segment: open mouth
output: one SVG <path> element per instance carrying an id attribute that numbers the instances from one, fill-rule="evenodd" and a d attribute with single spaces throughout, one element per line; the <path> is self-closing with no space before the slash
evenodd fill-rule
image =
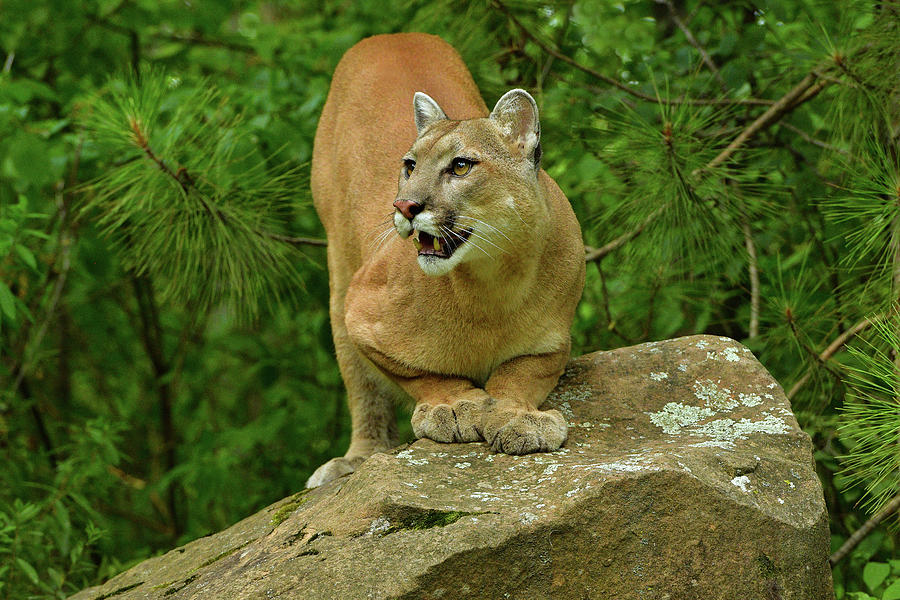
<path id="1" fill-rule="evenodd" d="M 419 256 L 432 256 L 445 259 L 450 258 L 456 250 L 466 242 L 471 235 L 472 231 L 468 229 L 464 229 L 458 232 L 452 231 L 448 231 L 447 235 L 443 237 L 437 237 L 423 231 L 415 230 L 413 236 L 413 242 L 417 250 Z"/>

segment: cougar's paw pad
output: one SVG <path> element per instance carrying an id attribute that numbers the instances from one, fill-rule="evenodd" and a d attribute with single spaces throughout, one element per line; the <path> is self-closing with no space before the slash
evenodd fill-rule
<path id="1" fill-rule="evenodd" d="M 364 458 L 349 459 L 344 457 L 338 457 L 328 461 L 316 469 L 306 482 L 306 488 L 312 488 L 317 487 L 343 476 L 353 473 Z"/>
<path id="2" fill-rule="evenodd" d="M 480 426 L 482 419 L 482 408 L 480 403 L 469 400 L 461 400 L 451 404 L 439 404 L 435 405 L 419 404 L 414 411 L 411 419 L 415 435 L 419 438 L 427 438 L 439 442 L 469 442 L 482 440 Z"/>
<path id="3" fill-rule="evenodd" d="M 563 415 L 557 410 L 540 411 L 511 410 L 500 409 L 487 414 L 483 426 L 484 438 L 495 452 L 517 455 L 557 450 L 566 440 L 568 427 Z"/>

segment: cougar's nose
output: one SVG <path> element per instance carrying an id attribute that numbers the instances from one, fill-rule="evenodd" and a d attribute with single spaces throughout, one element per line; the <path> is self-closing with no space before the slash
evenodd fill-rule
<path id="1" fill-rule="evenodd" d="M 403 199 L 398 199 L 392 205 L 405 217 L 410 220 L 411 220 L 423 210 L 423 206 L 420 204 L 411 200 Z"/>

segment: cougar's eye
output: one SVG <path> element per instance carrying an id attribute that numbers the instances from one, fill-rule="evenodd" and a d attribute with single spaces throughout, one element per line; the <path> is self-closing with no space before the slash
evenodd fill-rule
<path id="1" fill-rule="evenodd" d="M 408 159 L 404 159 L 403 174 L 405 178 L 409 178 L 414 169 L 416 164 L 414 160 Z"/>
<path id="2" fill-rule="evenodd" d="M 465 176 L 471 169 L 474 163 L 470 160 L 458 157 L 454 158 L 451 164 L 451 170 L 454 175 L 460 177 Z"/>

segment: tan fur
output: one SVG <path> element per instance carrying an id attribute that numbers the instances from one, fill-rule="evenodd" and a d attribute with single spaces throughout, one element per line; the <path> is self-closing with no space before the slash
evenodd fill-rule
<path id="1" fill-rule="evenodd" d="M 505 112 L 492 119 L 458 53 L 439 38 L 422 34 L 398 34 L 367 38 L 349 50 L 337 67 L 316 134 L 312 170 L 312 196 L 329 238 L 330 312 L 338 360 L 347 390 L 354 431 L 348 453 L 321 466 L 306 484 L 311 487 L 352 471 L 365 457 L 396 444 L 393 403 L 411 398 L 416 404 L 412 418 L 415 435 L 446 442 L 485 440 L 496 450 L 516 454 L 557 449 L 565 440 L 566 424 L 559 412 L 536 410 L 557 381 L 569 356 L 569 330 L 584 281 L 584 254 L 579 227 L 566 198 L 546 172 L 535 170 L 526 155 L 536 139 L 511 137 Z M 398 197 L 420 202 L 431 220 L 458 215 L 457 227 L 474 227 L 475 233 L 457 250 L 459 263 L 445 275 L 428 276 L 420 265 L 408 231 L 410 225 L 390 205 Z M 451 120 L 431 121 L 418 138 L 413 108 L 414 92 L 430 95 Z M 455 178 L 445 168 L 454 157 L 475 155 L 480 160 L 465 177 Z M 403 173 L 403 157 L 414 158 L 416 165 L 408 180 Z"/>

